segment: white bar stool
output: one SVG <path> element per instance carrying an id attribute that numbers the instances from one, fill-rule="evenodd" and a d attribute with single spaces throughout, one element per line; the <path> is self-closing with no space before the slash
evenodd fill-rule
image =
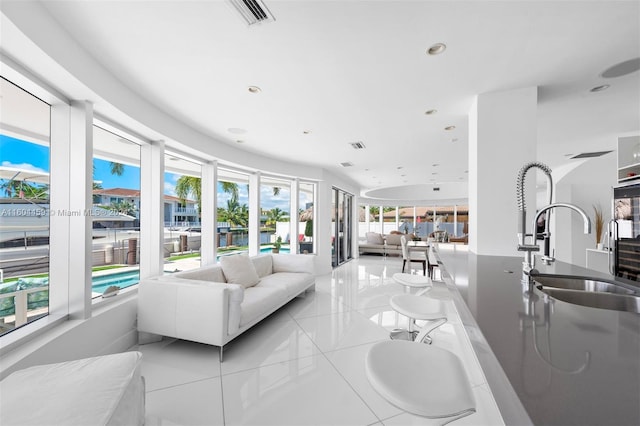
<path id="1" fill-rule="evenodd" d="M 446 424 L 476 412 L 474 397 L 462 363 L 456 355 L 444 349 L 405 341 L 385 341 L 373 345 L 366 356 L 365 365 L 367 377 L 373 388 L 383 397 L 397 407 L 411 413 L 433 419 L 447 419 Z"/>
<path id="2" fill-rule="evenodd" d="M 391 297 L 390 302 L 391 307 L 397 312 L 409 318 L 409 325 L 407 330 L 399 329 L 392 330 L 390 337 L 394 340 L 411 340 L 411 341 L 431 343 L 432 339 L 428 334 L 448 321 L 445 313 L 443 304 L 441 300 L 410 294 L 399 294 Z M 423 320 L 429 322 L 423 326 L 420 331 L 414 330 L 417 326 L 415 320 Z"/>
<path id="3" fill-rule="evenodd" d="M 392 277 L 394 281 L 404 286 L 405 286 L 405 291 L 410 291 L 411 288 L 424 288 L 432 286 L 432 281 L 430 277 L 422 275 L 418 275 L 407 273 L 394 273 Z"/>

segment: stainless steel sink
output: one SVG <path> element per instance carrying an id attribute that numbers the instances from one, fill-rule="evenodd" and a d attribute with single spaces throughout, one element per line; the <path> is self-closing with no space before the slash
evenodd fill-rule
<path id="1" fill-rule="evenodd" d="M 539 286 L 538 288 L 544 293 L 555 299 L 570 303 L 589 307 L 613 310 L 636 313 L 640 313 L 640 297 L 636 296 L 614 293 L 559 289 L 558 288 Z"/>
<path id="2" fill-rule="evenodd" d="M 633 295 L 637 293 L 630 289 L 624 287 L 618 284 L 589 278 L 561 276 L 539 275 L 533 277 L 534 281 L 543 286 L 569 290 L 578 290 L 588 292 L 622 294 Z"/>
<path id="3" fill-rule="evenodd" d="M 565 302 L 584 306 L 629 312 L 640 313 L 640 290 L 634 290 L 617 283 L 585 277 L 559 276 L 553 275 L 534 275 L 533 278 L 539 290 L 551 297 Z"/>

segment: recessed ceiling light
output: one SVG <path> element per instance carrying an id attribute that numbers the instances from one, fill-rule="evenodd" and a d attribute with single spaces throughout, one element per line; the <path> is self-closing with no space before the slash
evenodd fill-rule
<path id="1" fill-rule="evenodd" d="M 609 88 L 611 86 L 607 84 L 603 85 L 602 85 L 594 87 L 591 90 L 590 88 L 590 92 L 598 92 L 603 91 Z"/>
<path id="2" fill-rule="evenodd" d="M 452 125 L 453 126 L 449 126 L 445 127 L 445 129 L 443 130 L 449 131 L 454 130 L 456 127 Z"/>
<path id="3" fill-rule="evenodd" d="M 399 170 L 403 168 L 403 166 L 397 166 L 398 171 Z"/>
<path id="4" fill-rule="evenodd" d="M 430 173 L 433 175 L 437 175 L 439 173 L 435 172 Z"/>
<path id="5" fill-rule="evenodd" d="M 468 173 L 470 171 L 466 170 L 465 169 L 464 173 Z"/>
<path id="6" fill-rule="evenodd" d="M 446 45 L 443 43 L 436 43 L 429 48 L 427 52 L 430 55 L 437 55 L 443 53 L 446 49 Z"/>
<path id="7" fill-rule="evenodd" d="M 451 142 L 457 142 L 458 140 L 458 138 L 453 138 L 452 137 Z"/>
<path id="8" fill-rule="evenodd" d="M 603 72 L 601 75 L 604 78 L 613 78 L 623 76 L 640 70 L 640 58 L 634 58 L 614 65 Z"/>
<path id="9" fill-rule="evenodd" d="M 248 88 L 247 90 L 251 93 L 256 94 L 261 92 L 261 91 L 260 87 L 256 86 L 248 86 Z"/>
<path id="10" fill-rule="evenodd" d="M 242 134 L 247 133 L 247 130 L 239 128 L 227 128 L 228 132 L 234 134 Z"/>
<path id="11" fill-rule="evenodd" d="M 244 143 L 244 140 L 236 140 L 236 143 L 240 144 Z"/>
<path id="12" fill-rule="evenodd" d="M 363 170 L 368 171 L 371 169 L 366 168 Z"/>
<path id="13" fill-rule="evenodd" d="M 311 133 L 311 131 L 309 130 L 305 130 L 304 129 L 303 134 L 307 135 Z"/>
<path id="14" fill-rule="evenodd" d="M 435 163 L 431 165 L 434 167 L 437 167 L 441 164 Z"/>
<path id="15" fill-rule="evenodd" d="M 432 110 L 427 110 L 425 113 L 425 115 L 432 115 L 437 113 L 437 110 L 435 109 L 430 109 Z"/>
<path id="16" fill-rule="evenodd" d="M 402 174 L 401 177 L 406 177 L 406 174 Z"/>

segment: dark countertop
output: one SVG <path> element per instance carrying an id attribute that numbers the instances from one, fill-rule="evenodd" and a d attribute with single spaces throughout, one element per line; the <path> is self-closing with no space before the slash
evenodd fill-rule
<path id="1" fill-rule="evenodd" d="M 458 247 L 441 245 L 436 250 L 443 264 L 445 282 L 450 287 L 454 284 L 466 306 L 457 306 L 496 400 L 507 424 L 523 424 L 529 421 L 521 410 L 523 406 L 532 423 L 539 425 L 640 425 L 640 315 L 631 313 L 585 307 L 542 297 L 542 293 L 536 289 L 531 297 L 525 297 L 526 286 L 521 285 L 523 257 L 479 256 Z M 595 276 L 611 280 L 611 276 L 560 262 L 547 266 L 537 262 L 536 267 L 542 273 Z M 513 399 L 513 390 L 521 403 Z"/>

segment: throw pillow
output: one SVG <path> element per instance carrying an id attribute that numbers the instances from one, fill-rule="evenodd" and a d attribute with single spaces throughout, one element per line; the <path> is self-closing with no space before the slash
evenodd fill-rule
<path id="1" fill-rule="evenodd" d="M 367 232 L 366 235 L 367 242 L 370 244 L 375 244 L 384 245 L 384 240 L 382 235 L 378 233 L 372 232 Z"/>
<path id="2" fill-rule="evenodd" d="M 400 246 L 401 244 L 401 239 L 403 235 L 404 234 L 389 234 L 391 235 L 387 235 L 386 240 L 387 245 L 394 246 Z"/>
<path id="3" fill-rule="evenodd" d="M 258 283 L 260 279 L 252 262 L 248 256 L 244 254 L 240 254 L 238 255 L 233 255 L 223 256 L 220 260 L 220 265 L 228 283 L 232 283 L 241 285 L 246 288 L 252 287 Z"/>

